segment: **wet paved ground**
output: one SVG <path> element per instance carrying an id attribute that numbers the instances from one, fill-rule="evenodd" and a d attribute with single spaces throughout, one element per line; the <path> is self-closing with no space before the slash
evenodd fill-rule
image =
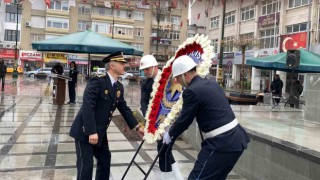
<path id="1" fill-rule="evenodd" d="M 46 80 L 37 80 L 21 77 L 17 80 L 12 80 L 9 76 L 6 82 L 5 91 L 1 94 L 0 107 L 0 180 L 23 179 L 27 180 L 46 179 L 55 179 L 60 180 L 75 179 L 76 170 L 75 161 L 76 163 L 75 149 L 73 139 L 68 136 L 69 129 L 76 114 L 80 108 L 82 102 L 81 95 L 85 86 L 85 82 L 79 82 L 77 91 L 78 95 L 77 105 L 68 105 L 58 106 L 52 105 L 52 100 L 49 95 L 51 92 L 46 90 L 48 84 Z M 112 154 L 111 171 L 113 179 L 121 179 L 123 173 L 140 143 L 139 141 L 128 141 L 115 124 L 112 122 L 108 130 L 109 146 Z M 182 141 L 176 141 L 173 153 L 185 178 L 187 177 L 192 168 L 198 152 L 188 144 Z M 135 161 L 146 171 L 156 155 L 156 146 L 145 144 Z M 140 95 L 139 86 L 126 86 L 126 98 L 127 102 L 132 109 L 136 109 L 139 103 Z M 133 165 L 128 174 L 126 179 L 141 179 L 145 176 Z M 148 179 L 157 179 L 159 168 L 155 167 Z M 244 179 L 232 172 L 227 179 Z"/>

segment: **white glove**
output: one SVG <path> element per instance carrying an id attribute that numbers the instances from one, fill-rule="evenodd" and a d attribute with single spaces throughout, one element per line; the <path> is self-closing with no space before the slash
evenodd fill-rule
<path id="1" fill-rule="evenodd" d="M 171 138 L 168 132 L 166 132 L 163 137 L 163 143 L 168 144 L 170 144 L 171 140 Z"/>

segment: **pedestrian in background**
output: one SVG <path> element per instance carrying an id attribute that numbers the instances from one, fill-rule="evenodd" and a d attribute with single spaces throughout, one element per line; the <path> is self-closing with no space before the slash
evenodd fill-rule
<path id="1" fill-rule="evenodd" d="M 271 85 L 270 89 L 271 88 L 272 95 L 275 97 L 274 100 L 276 104 L 279 104 L 280 100 L 282 96 L 282 92 L 283 84 L 282 80 L 280 78 L 279 74 L 275 74 L 274 80 L 272 81 Z"/>
<path id="2" fill-rule="evenodd" d="M 70 67 L 69 76 L 71 79 L 71 81 L 68 81 L 69 98 L 69 100 L 68 104 L 76 104 L 76 93 L 77 79 L 78 73 L 76 64 L 73 60 L 70 64 Z"/>
<path id="3" fill-rule="evenodd" d="M 107 72 L 105 75 L 91 78 L 86 87 L 83 96 L 83 104 L 76 117 L 70 129 L 70 136 L 74 138 L 75 142 L 77 158 L 76 167 L 77 165 L 77 180 L 91 180 L 93 172 L 93 157 L 95 157 L 97 161 L 96 175 L 95 180 L 105 180 L 109 179 L 110 173 L 111 154 L 109 149 L 107 135 L 106 131 L 111 121 L 114 112 L 117 108 L 128 125 L 130 129 L 135 129 L 142 137 L 144 130 L 140 126 L 134 117 L 132 112 L 124 99 L 124 89 L 122 84 L 117 80 L 119 76 L 125 74 L 125 67 L 127 66 L 127 62 L 124 58 L 121 52 L 117 52 L 103 59 L 103 62 L 107 62 Z"/>
<path id="4" fill-rule="evenodd" d="M 145 117 L 149 102 L 151 97 L 150 96 L 152 92 L 152 88 L 154 81 L 155 77 L 161 74 L 161 72 L 158 68 L 158 63 L 153 55 L 146 55 L 141 58 L 139 70 L 143 70 L 144 74 L 147 79 L 146 79 L 142 82 L 141 89 L 141 98 L 140 102 L 141 108 L 140 108 L 143 115 L 143 117 Z M 175 160 L 172 153 L 172 146 L 166 145 L 163 151 L 159 155 L 159 166 L 161 171 L 160 178 L 161 179 L 170 179 L 174 177 L 177 177 L 173 179 L 183 179 L 179 169 Z M 157 141 L 157 145 L 158 153 L 161 148 L 163 144 L 161 139 L 160 141 Z"/>
<path id="5" fill-rule="evenodd" d="M 7 73 L 7 69 L 5 64 L 4 63 L 4 59 L 2 58 L 0 58 L 0 79 L 2 83 L 2 89 L 0 90 L 4 91 L 5 79 L 5 77 Z"/>
<path id="6" fill-rule="evenodd" d="M 293 96 L 290 96 L 289 101 L 290 106 L 293 108 L 296 107 L 294 108 L 299 108 L 299 101 L 300 95 L 301 95 L 303 91 L 303 87 L 300 82 L 295 76 L 293 79 L 292 90 L 292 92 L 291 92 Z"/>
<path id="7" fill-rule="evenodd" d="M 53 74 L 57 74 L 62 75 L 64 71 L 62 65 L 59 63 L 58 63 L 52 67 L 51 71 Z"/>
<path id="8" fill-rule="evenodd" d="M 185 55 L 177 58 L 173 63 L 172 67 L 173 75 L 180 84 L 186 88 L 182 93 L 183 103 L 180 115 L 169 130 L 163 137 L 164 143 L 169 144 L 181 135 L 191 124 L 195 117 L 199 127 L 205 138 L 201 144 L 201 149 L 198 155 L 198 158 L 188 178 L 189 179 L 206 179 L 210 180 L 221 179 L 225 179 L 232 169 L 245 149 L 247 148 L 247 144 L 250 140 L 246 132 L 238 122 L 229 104 L 224 92 L 216 81 L 199 77 L 196 71 L 196 64 L 191 57 Z"/>

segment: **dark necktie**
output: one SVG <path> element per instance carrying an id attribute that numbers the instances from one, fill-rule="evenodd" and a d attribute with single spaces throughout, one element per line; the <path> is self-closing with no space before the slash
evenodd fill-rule
<path id="1" fill-rule="evenodd" d="M 113 84 L 113 90 L 115 94 L 117 90 L 117 82 L 116 82 L 114 83 Z"/>

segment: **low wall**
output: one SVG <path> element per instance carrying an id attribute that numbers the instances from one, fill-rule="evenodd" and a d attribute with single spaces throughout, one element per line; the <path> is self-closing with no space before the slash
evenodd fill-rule
<path id="1" fill-rule="evenodd" d="M 274 179 L 289 180 L 297 179 L 302 180 L 320 180 L 320 153 L 279 139 L 264 135 L 255 131 L 247 130 L 251 141 L 241 157 L 234 168 L 233 171 L 245 178 L 251 180 L 276 180 Z M 194 121 L 187 131 L 183 132 L 182 139 L 189 143 L 195 148 L 200 149 L 201 137 L 200 139 L 199 129 L 195 121 Z"/>

